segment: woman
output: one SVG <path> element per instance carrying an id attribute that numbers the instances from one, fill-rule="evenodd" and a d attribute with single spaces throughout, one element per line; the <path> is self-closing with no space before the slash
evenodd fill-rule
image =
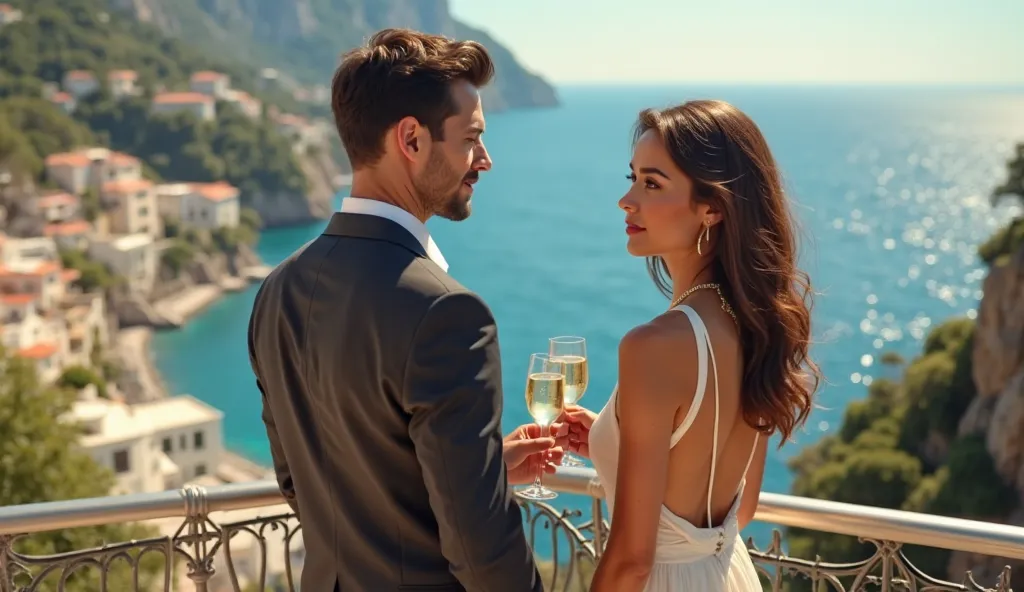
<path id="1" fill-rule="evenodd" d="M 619 344 L 619 384 L 600 415 L 579 407 L 567 411 L 572 449 L 591 458 L 607 495 L 613 526 L 592 586 L 593 592 L 758 591 L 762 589 L 739 532 L 754 517 L 770 435 L 779 432 L 783 442 L 806 420 L 820 375 L 807 356 L 810 336 L 809 281 L 797 267 L 794 230 L 777 168 L 766 142 L 754 122 L 734 107 L 721 101 L 694 101 L 662 111 L 646 110 L 639 115 L 629 176 L 630 188 L 618 204 L 625 212 L 629 254 L 644 258 L 657 287 L 672 299 L 668 311 L 629 332 Z"/>

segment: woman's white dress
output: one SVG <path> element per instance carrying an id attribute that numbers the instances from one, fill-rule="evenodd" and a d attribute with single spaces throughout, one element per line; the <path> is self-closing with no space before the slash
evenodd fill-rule
<path id="1" fill-rule="evenodd" d="M 745 481 L 741 480 L 735 499 L 723 523 L 715 528 L 699 528 L 674 514 L 662 504 L 658 529 L 655 563 L 644 592 L 760 592 L 762 587 L 739 532 L 737 515 Z M 589 437 L 590 455 L 604 489 L 609 510 L 613 516 L 620 436 L 616 413 L 617 386 L 610 399 L 592 426 Z M 715 408 L 714 440 L 711 444 L 711 476 L 716 472 L 719 408 L 717 367 L 707 329 L 697 312 L 689 306 L 680 305 L 672 309 L 686 313 L 696 334 L 699 372 L 695 397 L 685 419 L 672 434 L 670 446 L 674 447 L 693 423 L 703 399 L 707 383 L 709 354 L 714 376 Z M 714 479 L 709 479 L 707 524 L 711 524 L 711 490 Z M 753 448 L 746 464 L 748 470 L 753 454 Z"/>

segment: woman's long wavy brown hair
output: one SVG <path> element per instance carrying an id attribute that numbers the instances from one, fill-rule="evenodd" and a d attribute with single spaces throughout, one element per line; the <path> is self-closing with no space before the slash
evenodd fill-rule
<path id="1" fill-rule="evenodd" d="M 737 316 L 743 356 L 742 411 L 747 424 L 766 433 L 782 432 L 782 444 L 807 420 L 822 374 L 809 356 L 812 297 L 809 276 L 797 267 L 796 229 L 775 160 L 757 125 L 745 113 L 722 101 L 700 100 L 663 110 L 648 109 L 640 113 L 633 142 L 649 129 L 657 132 L 676 165 L 692 180 L 695 200 L 721 212 L 723 221 L 711 230 L 718 233 L 712 255 L 712 271 Z M 648 270 L 660 291 L 670 298 L 673 292 L 667 266 L 659 256 L 647 259 Z"/>

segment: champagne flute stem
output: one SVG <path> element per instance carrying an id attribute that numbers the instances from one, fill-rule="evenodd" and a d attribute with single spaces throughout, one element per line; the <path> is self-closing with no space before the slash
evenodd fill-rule
<path id="1" fill-rule="evenodd" d="M 541 474 L 539 473 L 535 476 L 534 487 L 539 490 L 543 487 L 541 481 Z M 538 424 L 540 437 L 545 437 L 545 426 Z"/>

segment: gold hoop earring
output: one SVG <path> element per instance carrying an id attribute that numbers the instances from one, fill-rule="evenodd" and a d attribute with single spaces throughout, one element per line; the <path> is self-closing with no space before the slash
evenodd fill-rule
<path id="1" fill-rule="evenodd" d="M 703 255 L 702 246 L 702 242 L 708 243 L 710 239 L 710 224 L 705 222 L 704 227 L 698 237 L 697 245 L 697 249 L 698 255 Z"/>

